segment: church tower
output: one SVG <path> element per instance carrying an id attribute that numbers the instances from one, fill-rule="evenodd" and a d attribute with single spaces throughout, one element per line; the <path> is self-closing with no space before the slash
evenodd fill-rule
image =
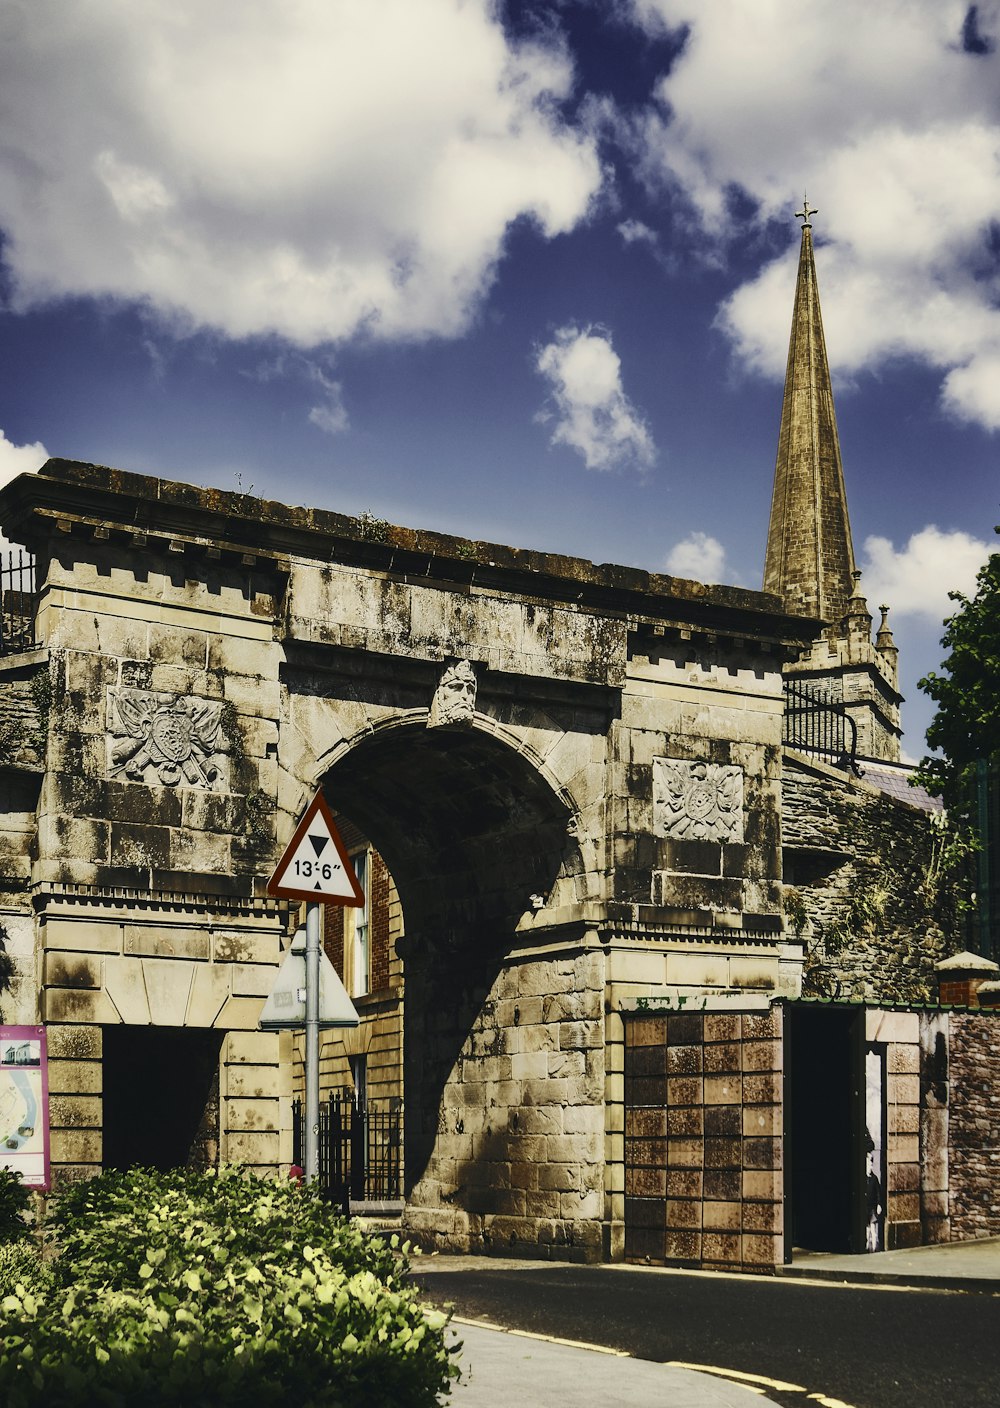
<path id="1" fill-rule="evenodd" d="M 829 367 L 823 329 L 812 242 L 811 208 L 803 201 L 801 243 L 764 570 L 764 590 L 778 595 L 789 613 L 818 615 L 825 623 L 821 636 L 786 672 L 812 692 L 843 706 L 856 723 L 859 756 L 898 762 L 900 733 L 897 652 L 887 620 L 888 607 L 881 607 L 881 625 L 873 643 L 872 622 L 855 563 Z"/>

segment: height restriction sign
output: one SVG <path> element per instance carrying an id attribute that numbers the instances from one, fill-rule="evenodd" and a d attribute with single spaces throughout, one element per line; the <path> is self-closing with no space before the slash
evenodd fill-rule
<path id="1" fill-rule="evenodd" d="M 318 792 L 297 827 L 266 887 L 270 896 L 346 906 L 363 906 L 365 897 L 323 794 Z"/>

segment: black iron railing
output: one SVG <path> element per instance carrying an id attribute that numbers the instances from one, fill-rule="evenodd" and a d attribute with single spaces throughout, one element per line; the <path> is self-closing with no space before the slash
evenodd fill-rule
<path id="1" fill-rule="evenodd" d="M 860 773 L 856 758 L 857 750 L 857 730 L 855 722 L 843 704 L 830 699 L 817 689 L 795 679 L 786 679 L 784 683 L 785 701 L 783 731 L 783 742 L 796 750 L 824 755 L 836 766 L 848 769 L 856 774 Z"/>
<path id="2" fill-rule="evenodd" d="M 324 1195 L 337 1203 L 398 1201 L 402 1196 L 402 1102 L 396 1096 L 381 1102 L 369 1100 L 356 1101 L 353 1091 L 344 1090 L 333 1093 L 319 1105 L 319 1182 Z M 302 1166 L 304 1146 L 304 1103 L 296 1098 L 293 1102 L 293 1163 Z"/>
<path id="3" fill-rule="evenodd" d="M 0 557 L 0 657 L 35 647 L 35 618 L 37 602 L 35 558 L 22 550 L 14 550 Z"/>

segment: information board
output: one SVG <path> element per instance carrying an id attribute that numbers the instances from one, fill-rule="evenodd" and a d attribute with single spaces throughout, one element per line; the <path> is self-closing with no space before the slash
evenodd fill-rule
<path id="1" fill-rule="evenodd" d="M 25 1188 L 48 1189 L 50 1182 L 50 1168 L 46 1029 L 42 1026 L 0 1026 L 0 1165 L 20 1173 Z"/>

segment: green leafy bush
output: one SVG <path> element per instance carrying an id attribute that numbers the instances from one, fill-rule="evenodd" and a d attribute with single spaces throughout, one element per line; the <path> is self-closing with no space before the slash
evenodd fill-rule
<path id="1" fill-rule="evenodd" d="M 264 1180 L 232 1167 L 216 1171 L 131 1169 L 76 1183 L 60 1195 L 51 1221 L 63 1264 L 72 1265 L 74 1282 L 83 1277 L 117 1288 L 140 1286 L 138 1273 L 150 1247 L 178 1268 L 218 1260 L 222 1265 L 236 1256 L 258 1257 L 265 1252 L 275 1264 L 299 1266 L 303 1245 L 322 1245 L 349 1276 L 365 1269 L 390 1285 L 407 1269 L 392 1245 L 380 1238 L 367 1237 L 358 1226 L 335 1213 L 315 1189 L 288 1181 Z"/>
<path id="2" fill-rule="evenodd" d="M 38 1250 L 31 1242 L 23 1239 L 0 1245 L 0 1299 L 15 1292 L 19 1286 L 30 1292 L 36 1292 L 45 1288 L 51 1283 L 51 1273 L 42 1263 Z"/>
<path id="3" fill-rule="evenodd" d="M 407 1262 L 393 1247 L 337 1217 L 311 1190 L 249 1177 L 237 1171 L 157 1173 L 139 1170 L 78 1184 L 61 1197 L 55 1217 L 59 1254 L 49 1288 L 20 1286 L 0 1300 L 0 1400 L 11 1408 L 142 1404 L 142 1408 L 172 1405 L 285 1404 L 293 1393 L 296 1405 L 369 1405 L 373 1408 L 431 1408 L 455 1373 L 444 1341 L 446 1317 L 421 1304 L 416 1289 L 404 1284 Z"/>
<path id="4" fill-rule="evenodd" d="M 30 1195 L 28 1190 L 22 1185 L 21 1174 L 0 1166 L 0 1245 L 26 1236 L 29 1231 L 27 1217 L 30 1204 Z"/>

